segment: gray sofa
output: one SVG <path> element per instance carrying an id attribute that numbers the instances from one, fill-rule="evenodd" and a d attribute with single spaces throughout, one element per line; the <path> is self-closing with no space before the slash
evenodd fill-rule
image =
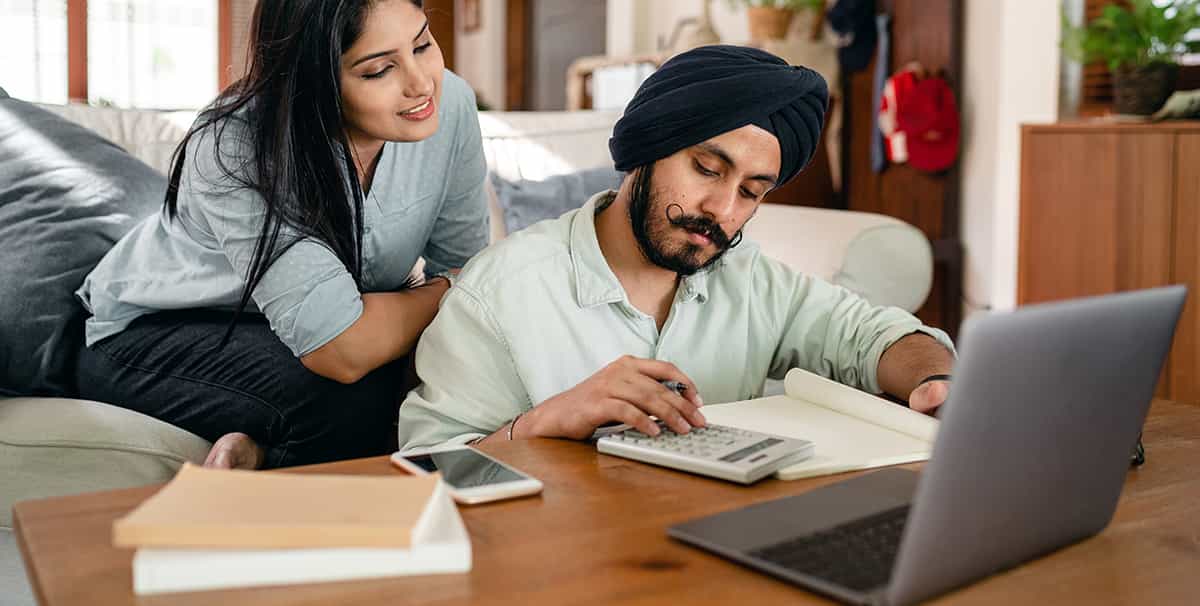
<path id="1" fill-rule="evenodd" d="M 210 444 L 195 435 L 137 413 L 106 404 L 61 398 L 15 397 L 0 400 L 0 604 L 32 603 L 11 530 L 11 508 L 19 500 L 156 483 L 168 480 L 184 461 L 201 462 Z M 898 220 L 874 214 L 766 204 L 747 229 L 747 237 L 759 243 L 766 252 L 800 270 L 848 287 L 878 304 L 892 304 L 914 311 L 925 301 L 932 279 L 932 255 L 928 241 L 918 230 Z M 488 164 L 496 177 L 516 186 L 517 195 L 498 199 L 491 189 L 493 239 L 503 238 L 515 204 L 531 203 L 519 200 L 522 180 L 543 181 L 593 167 L 609 165 L 606 142 L 617 114 L 610 112 L 571 112 L 525 113 L 483 112 L 480 118 Z M 85 127 L 120 146 L 159 172 L 165 172 L 171 152 L 193 117 L 189 115 L 73 106 L 41 106 L 55 115 Z"/>

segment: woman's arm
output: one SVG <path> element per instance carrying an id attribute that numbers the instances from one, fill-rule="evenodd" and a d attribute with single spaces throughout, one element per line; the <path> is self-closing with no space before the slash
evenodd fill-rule
<path id="1" fill-rule="evenodd" d="M 448 285 L 442 280 L 432 280 L 425 286 L 394 293 L 360 294 L 358 283 L 327 245 L 283 228 L 277 245 L 282 249 L 250 294 L 255 307 L 269 320 L 272 331 L 312 372 L 342 383 L 352 383 L 378 367 L 411 351 L 424 328 L 429 324 Z M 234 183 L 217 163 L 218 154 L 229 164 L 236 165 L 248 151 L 237 148 L 216 149 L 214 132 L 204 131 L 192 141 L 181 179 L 179 198 L 179 220 L 204 240 L 203 244 L 228 262 L 234 276 L 246 277 L 265 222 L 266 206 L 259 194 Z M 211 255 L 215 266 L 224 265 Z"/>
<path id="2" fill-rule="evenodd" d="M 445 278 L 436 278 L 425 285 L 400 292 L 388 293 L 372 293 L 362 295 L 363 310 L 361 315 L 351 326 L 329 341 L 301 358 L 302 364 L 312 372 L 345 384 L 356 382 L 373 370 L 412 351 L 421 334 L 433 319 L 441 299 L 450 285 Z"/>

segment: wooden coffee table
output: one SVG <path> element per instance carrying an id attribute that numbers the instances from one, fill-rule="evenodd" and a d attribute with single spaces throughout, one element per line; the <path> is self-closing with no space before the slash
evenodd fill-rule
<path id="1" fill-rule="evenodd" d="M 665 527 L 689 519 L 806 490 L 849 477 L 844 475 L 789 482 L 769 480 L 748 488 L 598 454 L 590 446 L 566 441 L 535 440 L 488 445 L 483 449 L 544 481 L 545 489 L 541 496 L 460 509 L 473 543 L 474 569 L 468 574 L 417 577 L 138 597 L 131 594 L 131 550 L 111 547 L 110 524 L 157 490 L 157 486 L 22 502 L 15 507 L 16 530 L 36 597 L 43 605 L 379 604 L 787 604 L 826 603 L 821 597 L 668 539 Z M 943 597 L 939 602 L 970 604 L 1196 604 L 1200 596 L 1200 407 L 1156 400 L 1145 430 L 1148 464 L 1130 473 L 1113 524 L 1097 537 Z M 299 473 L 397 474 L 385 456 L 291 470 Z"/>

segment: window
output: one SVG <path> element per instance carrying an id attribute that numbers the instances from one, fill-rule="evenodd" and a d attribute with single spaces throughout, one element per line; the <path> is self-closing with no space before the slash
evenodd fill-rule
<path id="1" fill-rule="evenodd" d="M 0 0 L 0 74 L 0 84 L 12 97 L 46 103 L 66 103 L 68 96 L 67 23 L 66 0 Z"/>
<path id="2" fill-rule="evenodd" d="M 196 109 L 207 105 L 218 93 L 218 9 L 216 0 L 89 0 L 87 15 L 88 39 L 88 97 L 91 104 L 160 109 Z"/>

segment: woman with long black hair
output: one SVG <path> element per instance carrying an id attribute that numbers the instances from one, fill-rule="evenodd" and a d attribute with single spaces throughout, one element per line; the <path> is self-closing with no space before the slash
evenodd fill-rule
<path id="1" fill-rule="evenodd" d="M 407 359 L 449 285 L 448 274 L 487 244 L 485 168 L 473 93 L 461 79 L 446 70 L 419 0 L 259 0 L 255 13 L 249 74 L 223 92 L 192 126 L 173 159 L 163 214 L 150 217 L 119 241 L 87 278 L 77 294 L 92 314 L 86 325 L 86 346 L 78 355 L 80 396 L 140 411 L 215 442 L 205 464 L 221 467 L 274 467 L 388 453 L 395 445 L 397 408 L 408 388 Z M 419 258 L 425 259 L 424 276 L 413 272 Z"/>

